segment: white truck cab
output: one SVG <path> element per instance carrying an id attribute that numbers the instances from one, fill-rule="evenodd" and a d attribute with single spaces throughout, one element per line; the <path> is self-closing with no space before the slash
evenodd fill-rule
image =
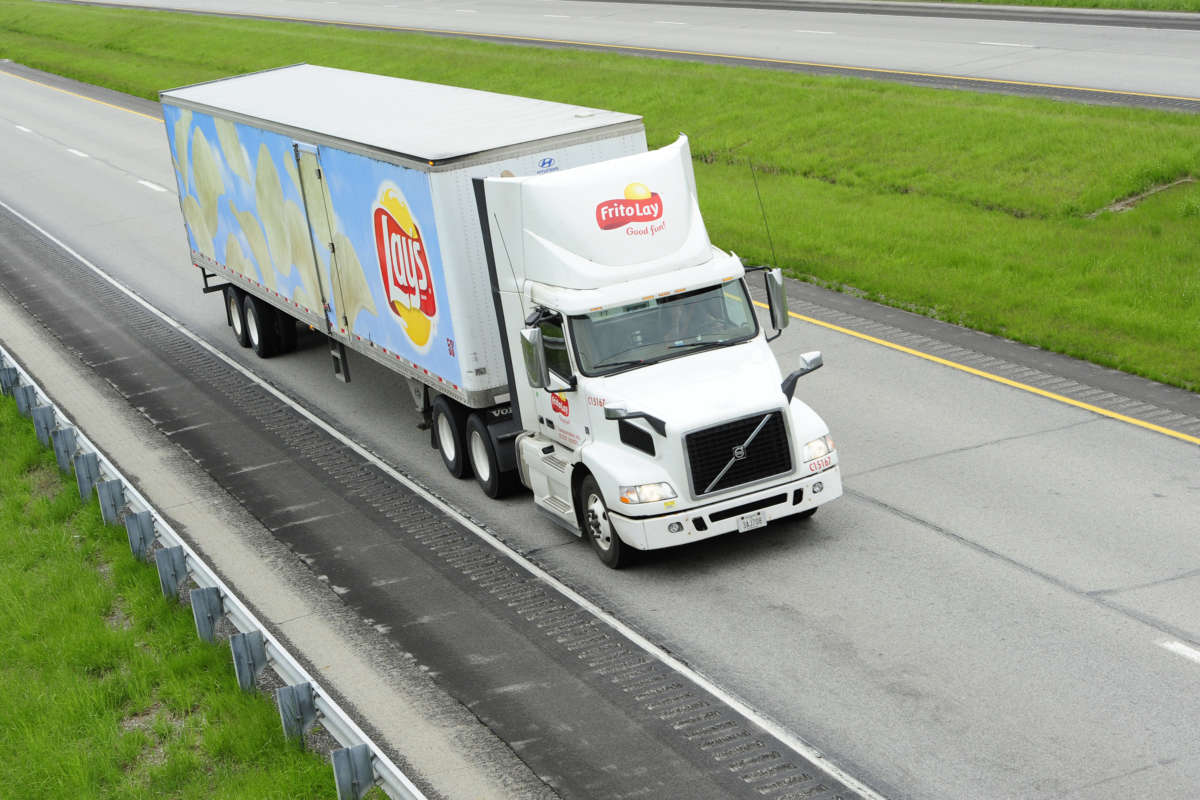
<path id="1" fill-rule="evenodd" d="M 510 357 L 519 352 L 524 371 L 509 376 L 520 432 L 515 438 L 517 469 L 539 508 L 589 541 L 606 565 L 620 567 L 634 551 L 669 547 L 734 531 L 750 531 L 784 516 L 810 513 L 842 493 L 837 453 L 823 419 L 794 395 L 797 378 L 821 366 L 820 353 L 805 354 L 802 367 L 784 378 L 757 318 L 740 259 L 711 245 L 699 209 L 687 138 L 658 150 L 542 176 L 484 179 L 476 183 L 499 321 Z M 773 328 L 785 328 L 788 316 L 779 270 L 764 271 Z"/>

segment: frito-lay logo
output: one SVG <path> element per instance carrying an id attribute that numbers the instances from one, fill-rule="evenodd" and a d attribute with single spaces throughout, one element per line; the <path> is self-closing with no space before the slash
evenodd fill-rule
<path id="1" fill-rule="evenodd" d="M 565 417 L 569 417 L 569 403 L 567 397 L 562 393 L 551 393 L 551 407 L 553 411 Z"/>
<path id="2" fill-rule="evenodd" d="M 625 187 L 623 198 L 605 201 L 596 206 L 596 221 L 601 230 L 610 230 L 634 223 L 644 223 L 659 219 L 663 213 L 663 202 L 659 193 L 651 192 L 645 184 L 634 182 Z"/>
<path id="3" fill-rule="evenodd" d="M 428 349 L 437 314 L 436 294 L 425 245 L 419 228 L 403 195 L 397 187 L 386 182 L 380 189 L 380 195 L 373 212 L 373 226 L 382 281 L 391 311 L 401 320 L 406 334 L 416 348 L 423 352 Z"/>

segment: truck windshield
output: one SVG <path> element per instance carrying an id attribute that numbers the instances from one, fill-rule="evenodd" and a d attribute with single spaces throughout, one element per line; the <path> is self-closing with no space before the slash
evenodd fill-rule
<path id="1" fill-rule="evenodd" d="M 754 337 L 758 331 L 757 321 L 743 282 L 739 280 L 669 297 L 654 298 L 637 303 L 578 316 L 571 317 L 572 334 L 581 371 L 588 376 L 604 375 L 688 354 L 699 350 L 742 342 Z"/>

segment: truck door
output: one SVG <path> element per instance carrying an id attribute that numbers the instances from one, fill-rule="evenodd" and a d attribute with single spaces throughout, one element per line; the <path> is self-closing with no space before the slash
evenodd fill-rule
<path id="1" fill-rule="evenodd" d="M 587 417 L 586 410 L 582 406 L 581 394 L 571 388 L 574 373 L 563 323 L 559 316 L 545 321 L 540 324 L 552 385 L 551 390 L 536 390 L 539 433 L 547 438 L 556 441 L 573 450 L 582 444 L 588 436 L 586 427 Z"/>
<path id="2" fill-rule="evenodd" d="M 332 308 L 330 302 L 330 281 L 336 287 L 340 285 L 339 276 L 333 244 L 334 240 L 332 204 L 320 164 L 317 147 L 305 143 L 293 142 L 293 149 L 296 157 L 310 234 L 313 244 L 318 284 L 328 332 L 341 331 L 345 333 L 349 323 L 343 323 L 336 317 L 343 314 L 344 304 L 339 290 L 334 295 Z M 327 262 L 328 272 L 322 269 Z"/>

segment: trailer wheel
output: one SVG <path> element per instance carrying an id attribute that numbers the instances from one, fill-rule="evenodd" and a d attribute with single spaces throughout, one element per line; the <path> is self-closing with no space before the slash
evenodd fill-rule
<path id="1" fill-rule="evenodd" d="M 464 478 L 470 476 L 470 466 L 466 451 L 466 412 L 460 405 L 442 395 L 437 395 L 431 403 L 433 437 L 447 469 L 455 478 Z"/>
<path id="2" fill-rule="evenodd" d="M 578 495 L 581 506 L 581 519 L 585 535 L 593 549 L 604 564 L 613 569 L 621 569 L 632 561 L 635 551 L 620 539 L 609 519 L 607 508 L 597 483 L 592 475 L 587 475 L 582 481 Z"/>
<path id="3" fill-rule="evenodd" d="M 279 342 L 275 309 L 253 295 L 246 295 L 243 304 L 245 327 L 250 346 L 260 358 L 270 358 L 278 352 Z"/>
<path id="4" fill-rule="evenodd" d="M 234 334 L 235 339 L 239 346 L 248 347 L 250 342 L 248 336 L 245 316 L 243 308 L 243 293 L 239 290 L 232 286 L 225 286 L 224 293 L 228 320 Z"/>
<path id="5" fill-rule="evenodd" d="M 496 499 L 510 494 L 519 482 L 518 477 L 514 471 L 502 471 L 499 465 L 499 459 L 493 439 L 486 423 L 479 414 L 471 414 L 468 419 L 466 436 L 467 454 L 471 468 L 480 487 L 488 497 Z"/>

